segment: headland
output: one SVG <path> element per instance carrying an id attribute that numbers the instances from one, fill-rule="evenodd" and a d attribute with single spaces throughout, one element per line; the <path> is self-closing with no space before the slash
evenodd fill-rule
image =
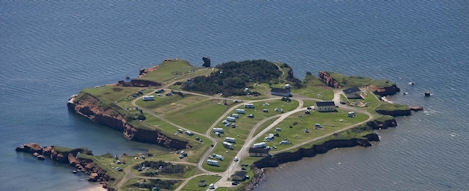
<path id="1" fill-rule="evenodd" d="M 324 153 L 332 149 L 357 146 L 369 147 L 373 141 L 379 141 L 379 137 L 374 130 L 397 126 L 394 116 L 411 115 L 411 106 L 385 103 L 380 97 L 389 96 L 401 91 L 395 84 L 387 80 L 376 80 L 365 77 L 348 76 L 332 72 L 320 71 L 317 77 L 308 71 L 304 80 L 300 80 L 294 77 L 292 68 L 288 64 L 271 62 L 264 60 L 250 60 L 238 62 L 228 62 L 211 67 L 210 58 L 204 57 L 203 67 L 196 67 L 183 60 L 177 59 L 167 59 L 156 66 L 140 70 L 136 79 L 125 78 L 113 84 L 83 90 L 69 99 L 67 103 L 69 111 L 92 121 L 112 128 L 120 132 L 126 139 L 160 145 L 167 149 L 151 149 L 147 152 L 129 155 L 125 153 L 96 156 L 85 148 L 70 149 L 57 146 L 44 147 L 33 143 L 20 146 L 15 150 L 31 153 L 39 159 L 50 159 L 69 164 L 75 173 L 85 173 L 89 175 L 89 181 L 101 182 L 107 190 L 126 190 L 130 188 L 144 188 L 156 190 L 206 190 L 212 188 L 222 188 L 230 190 L 252 190 L 260 179 L 264 168 L 271 167 Z"/>

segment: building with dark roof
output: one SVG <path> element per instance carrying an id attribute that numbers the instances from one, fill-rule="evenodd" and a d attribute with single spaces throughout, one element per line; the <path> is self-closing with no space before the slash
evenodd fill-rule
<path id="1" fill-rule="evenodd" d="M 249 156 L 254 157 L 262 157 L 269 156 L 269 150 L 265 148 L 256 148 L 250 147 L 248 153 L 249 151 Z"/>
<path id="2" fill-rule="evenodd" d="M 315 103 L 315 110 L 322 112 L 327 112 L 336 111 L 336 107 L 334 102 L 332 101 L 319 101 Z"/>
<path id="3" fill-rule="evenodd" d="M 271 91 L 271 95 L 273 95 L 285 97 L 291 97 L 291 94 L 290 89 L 286 88 L 272 88 Z"/>
<path id="4" fill-rule="evenodd" d="M 361 90 L 357 87 L 353 87 L 343 90 L 343 92 L 348 99 L 362 99 L 361 94 Z"/>

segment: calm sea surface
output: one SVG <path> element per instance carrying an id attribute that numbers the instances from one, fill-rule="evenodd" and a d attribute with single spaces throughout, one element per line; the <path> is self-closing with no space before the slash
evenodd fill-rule
<path id="1" fill-rule="evenodd" d="M 364 1 L 327 0 L 321 1 L 177 1 L 6 1 L 0 1 L 0 120 L 0 190 L 79 190 L 94 186 L 86 181 L 86 177 L 72 174 L 69 168 L 51 161 L 38 161 L 27 155 L 15 152 L 14 148 L 22 143 L 36 142 L 42 145 L 61 145 L 69 147 L 89 147 L 95 154 L 114 153 L 136 153 L 155 146 L 126 141 L 118 132 L 91 123 L 67 112 L 66 105 L 67 98 L 85 88 L 116 82 L 128 76 L 135 77 L 139 69 L 157 64 L 166 58 L 182 58 L 200 67 L 203 56 L 210 56 L 214 64 L 251 59 L 263 59 L 288 63 L 293 67 L 297 77 L 302 78 L 307 70 L 314 74 L 322 70 L 335 71 L 347 74 L 389 79 L 397 83 L 408 95 L 397 95 L 389 98 L 398 103 L 424 106 L 425 111 L 398 118 L 399 127 L 392 129 L 379 131 L 382 141 L 369 148 L 336 149 L 326 154 L 270 169 L 258 190 L 469 190 L 469 109 L 468 67 L 469 63 L 469 2 L 464 0 L 446 1 L 427 0 L 405 1 L 394 0 Z M 434 95 L 429 98 L 423 98 L 424 90 L 431 90 Z M 416 81 L 414 88 L 407 85 L 408 81 Z"/>

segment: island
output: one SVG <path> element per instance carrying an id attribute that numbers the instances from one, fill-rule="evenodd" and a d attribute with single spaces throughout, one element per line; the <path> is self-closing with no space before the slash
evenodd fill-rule
<path id="1" fill-rule="evenodd" d="M 101 182 L 106 190 L 127 190 L 131 189 L 152 190 L 252 190 L 262 177 L 265 168 L 276 167 L 281 164 L 325 153 L 334 148 L 360 146 L 369 147 L 373 141 L 380 141 L 375 130 L 398 126 L 394 117 L 411 114 L 412 107 L 388 102 L 385 97 L 401 91 L 395 84 L 387 80 L 375 80 L 367 77 L 349 76 L 333 72 L 321 71 L 315 77 L 311 72 L 307 72 L 303 80 L 294 77 L 292 68 L 288 64 L 259 60 L 249 60 L 237 62 L 227 62 L 211 67 L 210 57 L 204 57 L 202 67 L 196 67 L 182 59 L 165 59 L 162 63 L 150 68 L 140 69 L 135 80 L 126 77 L 113 84 L 84 89 L 77 94 L 70 97 L 67 103 L 69 111 L 92 121 L 117 130 L 127 139 L 161 146 L 142 153 L 132 154 L 121 153 L 96 156 L 87 148 L 66 148 L 59 146 L 44 146 L 34 143 L 25 144 L 17 147 L 15 151 L 31 153 L 40 160 L 50 159 L 69 164 L 74 173 L 87 173 L 89 181 Z"/>

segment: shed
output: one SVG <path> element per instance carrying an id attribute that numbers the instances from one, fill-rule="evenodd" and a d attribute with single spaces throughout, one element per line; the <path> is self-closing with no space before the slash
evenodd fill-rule
<path id="1" fill-rule="evenodd" d="M 194 133 L 190 131 L 186 131 L 185 133 L 190 136 L 194 135 Z"/>
<path id="2" fill-rule="evenodd" d="M 235 113 L 234 113 L 230 115 L 232 116 L 230 117 L 239 118 L 239 115 Z"/>
<path id="3" fill-rule="evenodd" d="M 353 118 L 355 117 L 355 112 L 351 111 L 349 112 L 348 113 L 348 117 Z"/>

